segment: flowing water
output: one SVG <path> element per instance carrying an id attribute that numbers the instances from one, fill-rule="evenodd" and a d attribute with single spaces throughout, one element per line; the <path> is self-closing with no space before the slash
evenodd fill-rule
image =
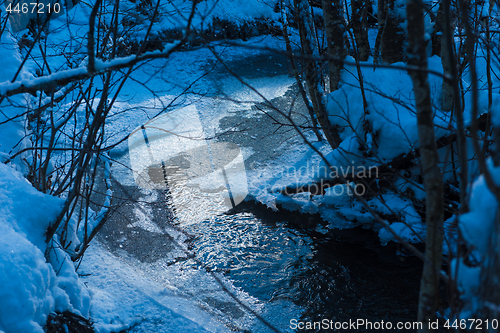
<path id="1" fill-rule="evenodd" d="M 115 253 L 132 256 L 142 262 L 141 267 L 162 281 L 169 279 L 165 272 L 174 269 L 181 273 L 205 271 L 220 277 L 228 290 L 282 332 L 292 331 L 289 324 L 291 319 L 317 321 L 325 319 L 336 321 L 363 319 L 374 321 L 415 321 L 417 305 L 419 280 L 421 265 L 415 258 L 396 255 L 398 248 L 393 244 L 381 247 L 376 233 L 359 228 L 348 230 L 332 230 L 327 232 L 319 215 L 308 215 L 282 210 L 275 212 L 255 202 L 244 202 L 231 209 L 224 208 L 224 198 L 217 192 L 203 191 L 188 184 L 188 180 L 181 177 L 162 188 L 139 188 L 130 172 L 115 169 L 114 187 L 119 207 L 111 216 L 99 238 Z M 223 139 L 239 145 L 245 154 L 245 166 L 249 171 L 255 163 L 271 160 L 274 150 L 296 134 L 275 124 L 267 117 L 250 108 L 234 114 L 200 117 L 205 128 L 217 127 L 223 130 L 235 128 L 244 129 L 244 134 L 233 134 Z M 224 295 L 226 290 L 203 284 L 202 275 L 195 276 L 200 285 L 191 288 L 182 281 L 173 283 L 233 330 L 239 331 L 268 332 L 267 328 L 232 297 Z M 248 69 L 258 67 L 264 77 L 286 62 L 280 56 L 267 54 L 253 59 L 251 65 L 234 64 L 236 68 L 243 68 L 239 74 L 251 80 L 261 75 Z M 219 93 L 235 94 L 231 87 L 235 83 L 219 72 L 208 78 L 216 85 Z M 287 93 L 275 100 L 278 105 L 289 105 L 296 94 L 289 86 Z M 129 151 L 112 152 L 111 156 L 125 164 L 130 163 Z M 206 96 L 205 108 L 220 104 L 214 96 Z M 288 80 L 280 69 L 276 74 L 276 80 Z M 206 281 L 214 278 L 211 274 Z"/>
<path id="2" fill-rule="evenodd" d="M 123 216 L 112 218 L 103 231 L 106 236 L 105 241 L 114 250 L 124 250 L 141 261 L 150 264 L 155 274 L 162 275 L 161 270 L 177 266 L 182 270 L 199 270 L 200 266 L 222 276 L 241 292 L 254 298 L 266 308 L 260 312 L 283 332 L 290 331 L 288 323 L 291 319 L 347 321 L 360 318 L 375 321 L 415 321 L 421 265 L 415 258 L 396 256 L 397 246 L 380 246 L 376 233 L 358 228 L 351 230 L 333 231 L 329 233 L 318 232 L 316 224 L 321 222 L 320 216 L 307 216 L 285 211 L 274 212 L 259 204 L 248 202 L 225 214 L 217 214 L 201 220 L 196 220 L 196 211 L 176 217 L 167 209 L 169 197 L 159 190 L 153 190 L 157 193 L 153 203 L 146 204 L 153 212 L 151 225 L 157 228 L 167 229 L 178 228 L 188 236 L 186 242 L 194 257 L 179 255 L 169 255 L 176 249 L 172 244 L 175 240 L 169 232 L 161 233 L 147 230 L 147 226 L 130 225 L 130 221 L 124 222 Z M 221 312 L 231 320 L 239 318 L 246 311 L 227 299 L 222 301 L 207 292 L 200 300 Z M 192 190 L 183 189 L 186 200 L 199 211 L 211 209 L 215 204 L 207 201 L 206 195 L 200 199 Z M 200 285 L 195 293 L 204 293 L 204 287 Z M 261 325 L 254 332 L 266 332 Z M 287 308 L 294 305 L 299 307 L 289 312 Z"/>

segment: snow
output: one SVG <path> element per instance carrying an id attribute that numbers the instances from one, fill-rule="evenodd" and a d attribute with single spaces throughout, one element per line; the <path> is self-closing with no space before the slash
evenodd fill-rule
<path id="1" fill-rule="evenodd" d="M 91 275 L 86 281 L 78 276 L 73 263 L 67 253 L 75 250 L 83 237 L 82 226 L 78 229 L 74 220 L 69 221 L 67 240 L 72 244 L 67 250 L 60 249 L 58 235 L 47 246 L 44 233 L 60 212 L 64 199 L 44 194 L 36 190 L 18 170 L 28 171 L 22 158 L 29 162 L 29 153 L 20 155 L 8 165 L 0 164 L 0 232 L 2 236 L 0 270 L 0 332 L 42 332 L 47 317 L 51 312 L 68 310 L 86 317 L 91 316 L 99 332 L 109 332 L 137 326 L 146 331 L 153 331 L 155 323 L 163 322 L 163 332 L 228 332 L 227 328 L 216 320 L 214 316 L 191 301 L 185 295 L 180 295 L 160 284 L 134 271 L 132 266 L 122 263 L 97 244 L 88 251 L 81 267 L 84 272 L 90 266 Z M 6 94 L 13 89 L 45 85 L 54 80 L 62 80 L 88 74 L 83 59 L 76 68 L 65 68 L 62 54 L 57 48 L 49 49 L 49 61 L 53 69 L 63 69 L 43 78 L 33 78 L 28 72 L 36 69 L 36 62 L 29 60 L 14 83 L 10 82 L 21 63 L 17 43 L 6 30 L 2 35 L 0 47 L 4 67 L 0 75 L 0 94 Z M 25 117 L 21 116 L 15 121 L 0 125 L 0 162 L 4 162 L 17 150 L 27 147 L 29 143 L 25 138 Z M 57 43 L 71 35 L 73 41 L 85 36 L 86 15 L 76 16 L 72 21 L 70 12 L 54 20 L 51 25 L 55 31 L 48 36 Z M 28 102 L 26 96 L 20 95 L 3 101 L 0 122 L 22 113 L 24 109 L 11 106 L 15 104 L 24 105 Z M 199 271 L 191 277 L 185 276 L 195 288 L 214 287 L 214 281 L 207 281 L 207 272 Z M 129 57 L 106 62 L 96 61 L 96 70 L 104 70 L 112 66 L 120 66 L 133 59 Z M 105 209 L 100 212 L 94 212 L 89 221 L 89 231 L 98 223 Z M 137 222 L 146 228 L 151 227 L 149 217 L 145 216 Z M 85 56 L 85 50 L 76 50 L 78 43 L 70 43 L 67 53 L 72 48 Z M 184 273 L 174 270 L 169 278 L 175 280 Z M 119 278 L 110 282 L 110 272 Z M 83 4 L 78 3 L 78 10 L 84 12 Z M 157 52 L 146 55 L 156 57 L 162 55 Z M 68 19 L 72 23 L 63 30 L 59 28 L 67 25 Z M 54 96 L 62 96 L 65 87 Z M 109 203 L 111 193 L 109 189 L 106 194 Z M 105 171 L 108 179 L 110 170 L 108 166 Z M 49 102 L 48 97 L 42 96 L 43 101 Z M 47 251 L 49 263 L 44 258 Z M 61 118 L 56 125 L 63 123 Z M 202 286 L 197 281 L 204 281 Z M 253 320 L 246 316 L 247 321 Z"/>
<path id="2" fill-rule="evenodd" d="M 486 183 L 484 175 L 480 175 L 474 182 L 472 186 L 469 204 L 469 212 L 461 215 L 459 218 L 459 226 L 460 232 L 466 243 L 470 247 L 474 250 L 471 256 L 480 263 L 476 265 L 472 265 L 464 263 L 462 257 L 459 262 L 455 258 L 451 264 L 452 274 L 457 273 L 457 280 L 459 288 L 463 291 L 461 297 L 465 304 L 461 314 L 462 318 L 468 318 L 476 313 L 480 308 L 480 297 L 478 289 L 481 283 L 481 273 L 482 263 L 486 262 L 490 254 L 488 249 L 491 241 L 489 236 L 494 235 L 493 231 L 497 222 L 498 202 L 490 189 Z M 500 167 L 495 167 L 491 158 L 487 161 L 489 171 L 497 187 L 500 183 Z"/>
<path id="3" fill-rule="evenodd" d="M 100 244 L 96 242 L 91 245 L 81 266 L 81 272 L 90 274 L 83 278 L 89 290 L 92 299 L 90 311 L 90 317 L 95 323 L 97 333 L 109 333 L 131 328 L 131 332 L 143 332 L 152 331 L 160 333 L 166 332 L 230 332 L 225 326 L 215 320 L 203 310 L 197 306 L 180 290 L 170 283 L 159 283 L 158 277 L 146 276 L 144 272 L 138 271 L 135 264 L 114 256 Z M 170 273 L 169 278 L 173 280 L 183 281 L 187 274 L 176 270 Z M 198 271 L 198 279 L 202 278 Z M 191 278 L 196 279 L 196 275 Z"/>
<path id="4" fill-rule="evenodd" d="M 458 289 L 462 294 L 460 298 L 464 302 L 464 306 L 460 315 L 461 318 L 473 318 L 480 305 L 478 295 L 479 293 L 481 266 L 471 267 L 464 263 L 462 258 L 459 259 L 455 258 L 450 262 L 451 276 L 457 276 Z"/>
<path id="5" fill-rule="evenodd" d="M 480 176 L 473 184 L 471 194 L 470 203 L 471 212 L 464 214 L 460 217 L 460 225 L 463 236 L 467 242 L 477 248 L 479 252 L 485 254 L 487 249 L 488 243 L 484 241 L 484 235 L 488 234 L 491 227 L 491 221 L 494 221 L 496 213 L 496 208 L 498 204 L 494 196 L 488 188 L 485 181 L 484 176 Z"/>
<path id="6" fill-rule="evenodd" d="M 416 145 L 418 138 L 415 109 L 413 109 L 413 95 L 411 79 L 407 72 L 400 69 L 406 66 L 402 63 L 393 64 L 394 69 L 388 68 L 371 68 L 374 58 L 370 58 L 361 69 L 363 77 L 369 114 L 365 117 L 371 122 L 373 132 L 377 138 L 378 148 L 375 155 L 382 161 L 389 161 L 398 155 L 407 153 Z M 365 118 L 362 99 L 354 59 L 346 59 L 350 63 L 342 75 L 343 84 L 340 89 L 329 95 L 327 108 L 332 122 L 345 129 L 340 138 L 344 140 L 355 134 L 364 136 L 362 123 Z M 441 87 L 441 78 L 435 75 L 429 75 L 429 81 L 436 105 Z M 442 73 L 440 57 L 434 56 L 429 59 L 429 69 Z M 435 122 L 437 126 L 447 127 L 449 120 L 449 115 L 438 112 Z M 328 160 L 334 165 L 344 165 L 351 157 L 346 158 L 342 156 L 333 156 Z M 356 146 L 343 147 L 344 155 L 356 151 Z M 443 131 L 438 128 L 436 136 L 444 135 Z M 340 155 L 340 150 L 335 153 Z"/>
<path id="7" fill-rule="evenodd" d="M 200 2 L 197 6 L 197 10 L 202 14 L 200 16 L 209 18 L 216 17 L 238 23 L 242 23 L 246 21 L 251 21 L 255 19 L 264 18 L 273 19 L 277 21 L 279 18 L 280 14 L 274 12 L 274 9 L 276 1 L 270 0 L 255 0 L 251 1 L 245 0 L 219 0 L 217 6 L 215 6 L 209 1 Z"/>
<path id="8" fill-rule="evenodd" d="M 55 298 L 60 299 L 63 292 L 57 287 L 55 273 L 46 263 L 42 252 L 19 233 L 18 233 L 2 218 L 0 222 L 0 231 L 4 240 L 0 244 L 0 250 L 2 254 L 0 280 L 1 285 L 0 294 L 2 301 L 0 305 L 0 328 L 8 332 L 43 332 L 42 328 L 49 313 L 55 309 Z"/>
<path id="9" fill-rule="evenodd" d="M 6 165 L 0 163 L 0 230 L 5 239 L 0 244 L 0 250 L 2 254 L 0 282 L 0 298 L 7 301 L 0 303 L 0 329 L 6 332 L 41 332 L 48 314 L 55 311 L 71 310 L 84 316 L 90 316 L 99 332 L 110 332 L 132 327 L 141 331 L 151 331 L 161 324 L 164 332 L 228 332 L 227 328 L 215 320 L 213 316 L 197 306 L 184 295 L 180 295 L 136 272 L 132 266 L 123 264 L 96 243 L 94 251 L 92 246 L 87 252 L 81 268 L 84 273 L 89 266 L 90 277 L 84 280 L 78 277 L 72 262 L 66 252 L 56 246 L 50 253 L 50 264 L 45 261 L 44 253 L 47 246 L 44 239 L 44 233 L 48 225 L 56 218 L 64 199 L 43 194 L 34 189 L 21 173 Z M 191 283 L 196 288 L 204 288 L 214 281 L 206 281 L 206 272 L 200 271 L 190 278 L 193 282 L 204 279 L 202 285 Z M 136 222 L 145 228 L 150 228 L 150 217 L 144 216 Z M 70 223 L 70 230 L 74 230 L 73 243 L 70 249 L 74 249 L 78 244 L 75 225 Z M 183 274 L 177 270 L 170 274 L 170 279 L 174 280 Z M 118 280 L 110 279 L 110 273 L 118 276 Z M 246 317 L 246 321 L 251 322 L 252 318 Z M 78 234 L 82 239 L 82 228 Z M 90 227 L 94 226 L 90 220 Z M 149 200 L 155 200 L 152 196 Z"/>
<path id="10" fill-rule="evenodd" d="M 458 216 L 458 226 L 459 232 L 471 252 L 467 258 L 453 259 L 450 265 L 451 271 L 451 276 L 457 276 L 457 282 L 458 288 L 461 292 L 460 297 L 464 304 L 458 317 L 465 319 L 474 318 L 485 308 L 483 294 L 484 290 L 481 284 L 484 273 L 482 269 L 487 266 L 492 251 L 490 247 L 493 241 L 492 236 L 497 234 L 498 214 L 499 204 L 492 190 L 488 185 L 484 174 L 480 174 L 478 164 L 472 162 L 470 166 L 470 179 L 473 180 L 470 190 L 469 207 L 469 212 Z M 476 69 L 479 89 L 478 94 L 478 116 L 489 111 L 494 125 L 498 126 L 500 122 L 498 109 L 499 95 L 493 90 L 492 106 L 489 106 L 488 93 L 486 86 L 486 50 L 478 47 L 476 59 Z M 500 167 L 495 166 L 491 158 L 487 158 L 486 165 L 495 186 L 500 186 Z M 464 120 L 466 125 L 470 125 L 473 106 L 471 92 L 465 94 L 465 101 Z M 492 80 L 493 86 L 498 85 L 498 64 L 492 61 Z M 464 89 L 470 89 L 471 74 L 469 70 L 464 77 Z M 469 139 L 467 146 L 469 157 L 474 151 Z M 485 4 L 482 8 L 484 14 L 490 10 L 489 4 Z"/>
<path id="11" fill-rule="evenodd" d="M 50 264 L 45 261 L 44 252 L 47 246 L 44 240 L 44 233 L 50 222 L 54 220 L 61 208 L 62 199 L 38 192 L 19 172 L 4 164 L 0 164 L 0 231 L 2 238 L 0 245 L 0 252 L 2 256 L 0 263 L 0 300 L 0 329 L 9 332 L 43 332 L 42 328 L 49 313 L 56 311 L 63 311 L 69 309 L 84 316 L 88 314 L 89 298 L 84 287 L 79 281 L 71 262 L 64 252 L 57 249 L 59 257 L 52 259 L 54 263 Z M 58 268 L 56 260 L 61 260 Z M 57 267 L 57 277 L 55 267 Z"/>
<path id="12" fill-rule="evenodd" d="M 52 84 L 53 81 L 68 79 L 78 77 L 82 77 L 87 74 L 86 68 L 76 68 L 56 73 L 43 77 L 34 79 L 30 78 L 22 80 L 18 80 L 13 83 L 9 82 L 4 82 L 0 83 L 0 96 L 7 96 L 13 91 L 25 88 L 29 89 L 35 87 L 41 87 L 45 85 Z"/>
<path id="13" fill-rule="evenodd" d="M 18 116 L 24 112 L 23 107 L 16 107 L 22 105 L 26 102 L 26 97 L 21 95 L 6 99 L 1 104 L 0 123 L 4 122 L 8 119 L 14 119 L 10 122 L 5 124 L 0 124 L 0 133 L 2 133 L 0 140 L 0 162 L 4 162 L 14 153 L 28 146 L 27 140 L 25 139 L 24 116 Z M 2 59 L 2 69 L 0 73 L 0 82 L 9 81 L 13 79 L 21 63 L 18 46 L 16 41 L 12 36 L 7 26 L 0 38 L 0 55 Z M 19 155 L 15 160 L 17 169 L 25 171 L 26 167 L 22 161 L 30 159 L 29 153 L 24 153 Z M 31 76 L 26 70 L 20 70 L 20 78 L 28 78 Z"/>
<path id="14" fill-rule="evenodd" d="M 77 68 L 64 70 L 38 78 L 27 78 L 22 80 L 18 80 L 14 82 L 4 82 L 0 83 L 0 96 L 9 96 L 14 92 L 25 91 L 27 92 L 52 87 L 59 83 L 65 83 L 75 81 L 79 79 L 84 79 L 103 72 L 107 70 L 116 70 L 124 67 L 128 67 L 138 60 L 146 60 L 152 58 L 157 58 L 168 57 L 171 50 L 176 47 L 179 43 L 173 43 L 164 51 L 154 51 L 143 53 L 140 57 L 132 56 L 118 58 L 105 62 L 98 60 L 95 61 L 95 73 L 90 73 L 87 67 L 79 67 Z"/>
<path id="15" fill-rule="evenodd" d="M 192 96 L 175 99 L 189 81 L 216 60 L 207 48 L 172 55 L 168 61 L 156 59 L 132 74 L 134 80 L 161 88 L 158 97 L 139 84 L 125 86 L 106 126 L 111 143 L 130 133 L 128 141 L 111 152 L 125 156 L 118 159 L 123 165 L 106 166 L 107 185 L 110 172 L 125 185 L 141 185 L 142 202 L 133 211 L 136 220 L 129 225 L 156 233 L 166 232 L 153 222 L 150 204 L 158 199 L 153 190 L 164 185 L 141 180 L 152 165 L 197 149 L 210 156 L 200 168 L 210 166 L 203 175 L 193 168 L 182 170 L 189 176 L 187 186 L 209 193 L 219 193 L 218 201 L 226 202 L 226 206 L 214 204 L 217 214 L 228 209 L 227 185 L 243 199 L 260 201 L 275 210 L 282 208 L 304 214 L 319 214 L 333 228 L 369 227 L 377 231 L 382 245 L 394 240 L 392 233 L 376 224 L 361 203 L 354 199 L 350 186 L 340 184 L 327 188 L 324 195 L 314 195 L 310 192 L 283 193 L 285 189 L 299 187 L 323 180 L 327 165 L 311 148 L 298 139 L 291 139 L 276 150 L 272 159 L 245 170 L 245 159 L 255 153 L 250 147 L 239 147 L 236 156 L 222 167 L 215 162 L 211 148 L 204 140 L 218 132 L 218 121 L 238 111 L 253 118 L 258 111 L 245 109 L 262 98 L 235 78 L 225 75 L 212 87 L 213 80 L 201 79 Z M 240 321 L 222 316 L 207 304 L 194 297 L 217 290 L 219 298 L 227 297 L 204 270 L 184 270 L 165 262 L 154 263 L 159 267 L 145 266 L 124 255 L 114 256 L 99 242 L 92 242 L 80 267 L 80 273 L 89 275 L 80 279 L 67 253 L 57 245 L 57 235 L 47 263 L 44 255 L 47 248 L 44 237 L 47 226 L 54 221 L 65 200 L 40 193 L 23 177 L 31 157 L 26 152 L 7 165 L 0 163 L 0 231 L 2 235 L 0 270 L 0 332 L 40 332 L 49 312 L 68 310 L 92 318 L 99 333 L 128 329 L 132 332 L 229 332 L 225 324 L 234 322 L 246 328 L 253 318 L 247 315 Z M 378 166 L 419 146 L 411 80 L 400 62 L 389 68 L 371 68 L 373 58 L 363 64 L 362 71 L 369 114 L 365 115 L 354 60 L 348 57 L 341 88 L 328 96 L 328 111 L 332 122 L 343 128 L 341 146 L 333 151 L 324 143 L 313 144 L 339 172 L 348 175 L 356 168 Z M 89 8 L 80 1 L 73 10 L 52 21 L 48 39 L 54 46 L 71 37 L 67 49 L 49 48 L 48 60 L 56 72 L 42 78 L 33 78 L 29 73 L 37 68 L 36 60 L 29 60 L 15 82 L 11 81 L 21 61 L 16 42 L 6 30 L 2 36 L 0 51 L 4 64 L 0 77 L 0 96 L 19 88 L 45 85 L 54 80 L 62 80 L 87 75 L 85 43 L 78 47 L 87 32 Z M 486 255 L 487 247 L 484 236 L 490 233 L 498 204 L 481 175 L 473 184 L 469 212 L 459 218 L 459 226 L 465 240 L 476 249 L 480 260 Z M 409 243 L 421 242 L 425 237 L 425 229 L 420 216 L 411 202 L 395 191 L 389 190 L 366 202 L 376 211 L 397 217 L 389 226 Z M 217 17 L 241 24 L 256 18 L 279 20 L 272 1 L 221 0 L 213 9 L 210 1 L 201 1 L 193 24 L 198 27 Z M 23 116 L 16 121 L 0 125 L 0 162 L 6 161 L 16 151 L 27 146 Z M 475 310 L 480 269 L 455 260 L 450 267 L 458 269 L 459 283 L 470 314 Z M 247 81 L 268 100 L 285 95 L 294 80 L 285 74 L 259 78 L 257 71 Z M 184 1 L 172 1 L 162 11 L 164 20 L 153 31 L 183 27 L 190 7 Z M 22 95 L 3 102 L 0 122 L 25 111 L 12 105 L 27 105 L 28 97 Z M 255 310 L 274 317 L 273 306 L 263 305 L 225 280 L 225 284 Z M 260 50 L 232 48 L 225 50 L 222 44 L 215 49 L 228 61 L 260 54 Z M 365 138 L 376 158 L 363 158 L 359 152 L 363 120 L 369 120 L 374 131 Z M 206 212 L 196 212 L 182 192 L 173 202 L 181 214 L 205 218 Z M 450 124 L 454 125 L 450 114 L 436 111 L 437 137 L 445 135 Z M 135 60 L 130 56 L 107 61 L 96 60 L 95 67 L 99 72 Z M 72 220 L 70 226 L 71 252 L 79 245 L 85 231 Z M 430 74 L 429 79 L 434 98 L 432 103 L 439 105 L 441 78 Z M 422 189 L 401 180 L 396 185 L 402 193 L 410 188 L 421 201 L 426 198 Z M 245 45 L 284 46 L 266 37 L 250 39 Z M 177 109 L 155 118 L 158 107 L 174 101 Z M 499 96 L 495 95 L 492 110 L 494 123 L 500 125 Z M 93 212 L 89 222 L 90 229 L 96 226 L 105 212 L 105 208 L 99 212 Z M 429 59 L 429 69 L 442 73 L 440 59 L 435 56 Z M 480 91 L 480 113 L 488 110 L 486 91 Z M 78 53 L 70 69 L 62 53 Z M 484 77 L 485 59 L 478 58 L 478 76 Z M 470 94 L 466 94 L 466 122 L 470 121 Z M 167 53 L 155 51 L 141 57 L 159 58 Z M 489 167 L 495 178 L 500 183 L 500 168 Z M 121 10 L 134 10 L 131 4 L 120 2 Z M 107 189 L 105 206 L 109 205 L 112 192 Z M 218 96 L 228 96 L 233 100 L 218 100 Z M 184 249 L 177 249 L 175 254 L 184 255 Z M 144 140 L 144 132 L 149 137 L 150 145 Z M 427 31 L 432 28 L 427 17 Z M 65 87 L 55 95 L 63 95 Z M 142 38 L 138 31 L 133 37 Z M 42 94 L 44 102 L 50 99 Z"/>
<path id="16" fill-rule="evenodd" d="M 15 120 L 0 125 L 0 153 L 0 233 L 2 237 L 0 244 L 0 286 L 0 330 L 7 332 L 42 332 L 48 313 L 69 310 L 84 315 L 88 315 L 89 301 L 88 294 L 78 279 L 71 262 L 65 253 L 52 258 L 49 264 L 44 256 L 47 246 L 44 235 L 48 226 L 59 213 L 64 200 L 37 191 L 26 179 L 23 173 L 28 170 L 27 165 L 30 161 L 30 153 L 19 154 L 9 165 L 2 164 L 17 151 L 30 145 L 25 136 L 24 124 L 25 118 L 23 114 L 25 109 L 15 105 L 26 105 L 26 96 L 21 95 L 3 100 L 0 122 L 18 116 Z M 12 81 L 21 62 L 16 42 L 12 38 L 8 26 L 1 36 L 0 55 L 3 60 L 3 67 L 0 73 L 0 82 Z M 31 76 L 25 69 L 20 71 L 19 82 L 28 82 Z"/>

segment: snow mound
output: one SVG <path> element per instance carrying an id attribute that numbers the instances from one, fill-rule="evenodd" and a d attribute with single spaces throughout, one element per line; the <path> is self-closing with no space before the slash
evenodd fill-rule
<path id="1" fill-rule="evenodd" d="M 458 261 L 454 258 L 451 264 L 452 274 L 457 274 L 457 279 L 458 285 L 462 292 L 461 297 L 465 304 L 461 314 L 462 318 L 468 318 L 473 316 L 481 307 L 480 291 L 481 277 L 481 270 L 491 254 L 491 235 L 495 235 L 494 231 L 498 206 L 498 202 L 486 182 L 484 175 L 480 175 L 477 180 L 473 183 L 469 204 L 471 208 L 469 212 L 459 217 L 459 228 L 464 239 L 469 246 L 474 249 L 472 256 L 478 263 L 477 265 L 466 264 L 462 258 Z M 496 185 L 499 186 L 500 182 L 500 167 L 493 166 L 493 162 L 490 158 L 487 162 L 489 171 Z"/>
<path id="2" fill-rule="evenodd" d="M 72 263 L 62 250 L 58 250 L 58 257 L 62 264 L 58 272 L 58 277 L 52 265 L 46 262 L 44 255 L 46 244 L 44 240 L 44 233 L 50 222 L 54 220 L 61 208 L 62 199 L 50 196 L 39 192 L 17 171 L 4 164 L 0 164 L 0 233 L 2 237 L 0 244 L 0 300 L 0 330 L 8 332 L 38 333 L 43 332 L 42 328 L 46 321 L 48 314 L 55 311 L 61 312 L 67 310 L 87 315 L 89 308 L 89 296 L 83 285 L 79 282 Z"/>

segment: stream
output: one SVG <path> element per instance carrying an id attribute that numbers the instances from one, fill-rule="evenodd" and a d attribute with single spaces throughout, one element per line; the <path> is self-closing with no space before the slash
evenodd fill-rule
<path id="1" fill-rule="evenodd" d="M 191 299 L 231 330 L 238 332 L 272 332 L 249 308 L 282 332 L 291 332 L 290 320 L 317 321 L 323 320 L 346 321 L 360 318 L 372 321 L 416 321 L 421 264 L 416 258 L 398 255 L 398 245 L 391 243 L 382 247 L 375 232 L 359 228 L 327 231 L 319 214 L 307 215 L 281 209 L 274 211 L 255 201 L 244 201 L 229 209 L 219 191 L 191 185 L 192 177 L 184 171 L 194 162 L 184 155 L 157 158 L 153 154 L 164 153 L 169 143 L 145 130 L 136 132 L 149 146 L 137 160 L 142 162 L 150 156 L 149 167 L 146 172 L 154 186 L 144 186 L 127 167 L 135 163 L 132 146 L 111 152 L 110 156 L 118 162 L 113 165 L 113 185 L 116 207 L 98 238 L 111 252 L 129 260 L 155 280 L 175 287 L 177 293 Z M 259 171 L 274 158 L 277 150 L 291 148 L 297 137 L 293 131 L 274 122 L 281 116 L 270 111 L 272 118 L 256 110 L 256 103 L 232 104 L 221 96 L 256 98 L 246 91 L 220 65 L 203 79 L 214 89 L 197 100 L 196 108 L 203 131 L 207 137 L 222 133 L 214 142 L 229 142 L 238 146 L 245 172 Z M 283 56 L 262 51 L 256 55 L 230 62 L 237 74 L 263 89 L 275 104 L 284 107 L 294 103 L 299 110 L 301 103 L 292 79 L 287 72 L 287 62 Z M 145 332 L 152 329 L 138 325 L 127 332 Z M 303 112 L 295 114 L 296 120 L 308 123 Z M 162 174 L 161 181 L 155 183 L 152 171 Z M 177 168 L 165 170 L 168 161 L 176 162 Z M 170 178 L 166 185 L 162 182 L 167 172 Z M 218 163 L 210 156 L 211 168 Z M 224 156 L 229 148 L 225 147 L 220 156 Z"/>

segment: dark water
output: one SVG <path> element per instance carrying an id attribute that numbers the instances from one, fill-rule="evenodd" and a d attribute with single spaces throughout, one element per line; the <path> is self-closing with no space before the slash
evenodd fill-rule
<path id="1" fill-rule="evenodd" d="M 360 228 L 327 231 L 324 227 L 318 229 L 318 225 L 325 224 L 319 215 L 302 214 L 282 209 L 276 213 L 262 205 L 251 202 L 245 202 L 226 215 L 217 215 L 200 223 L 179 226 L 196 237 L 192 241 L 193 250 L 197 253 L 197 258 L 213 269 L 223 272 L 235 285 L 258 299 L 268 302 L 274 302 L 283 299 L 290 300 L 305 309 L 301 320 L 308 321 L 320 321 L 324 319 L 339 321 L 362 319 L 373 321 L 409 322 L 416 321 L 419 289 L 422 263 L 414 257 L 398 255 L 403 249 L 393 243 L 381 247 L 377 233 Z M 235 136 L 228 139 L 242 146 L 251 146 L 256 153 L 249 157 L 262 159 L 272 152 L 272 141 L 294 134 L 279 132 L 282 128 L 268 124 L 258 117 L 245 118 L 245 130 L 259 139 L 260 145 L 244 142 L 244 136 Z M 232 63 L 232 69 L 242 77 L 269 76 L 286 73 L 287 60 L 276 54 L 247 57 L 242 63 Z M 301 105 L 295 85 L 284 96 L 274 99 L 273 103 L 284 110 L 289 108 L 293 100 Z M 236 116 L 221 119 L 219 125 L 222 130 L 227 130 L 242 120 Z M 296 112 L 304 112 L 305 108 L 298 106 Z M 226 74 L 224 70 L 218 70 L 219 74 Z M 272 137 L 278 132 L 279 138 Z M 279 120 L 279 114 L 273 114 Z"/>
<path id="2" fill-rule="evenodd" d="M 376 232 L 359 228 L 344 230 L 326 230 L 319 215 L 302 214 L 281 209 L 275 212 L 256 202 L 243 202 L 234 209 L 223 214 L 207 214 L 215 206 L 213 194 L 203 194 L 184 186 L 180 185 L 173 188 L 186 206 L 185 215 L 181 217 L 180 211 L 172 208 L 167 190 L 155 190 L 158 199 L 150 203 L 142 202 L 151 208 L 154 222 L 162 229 L 174 226 L 189 235 L 189 246 L 196 258 L 175 263 L 185 268 L 196 267 L 200 263 L 208 269 L 222 273 L 236 287 L 266 304 L 272 304 L 283 300 L 293 302 L 303 309 L 301 321 L 331 320 L 335 322 L 362 319 L 374 322 L 408 322 L 416 320 L 419 287 L 422 263 L 414 257 L 396 255 L 403 250 L 394 242 L 382 247 Z M 125 187 L 116 182 L 114 188 L 117 195 L 126 199 L 112 215 L 101 232 L 100 239 L 110 246 L 111 250 L 124 250 L 141 261 L 151 263 L 167 256 L 173 249 L 173 239 L 167 234 L 153 233 L 130 225 L 136 217 L 133 211 L 142 194 L 136 187 Z M 281 325 L 278 330 L 290 333 L 289 325 Z M 281 313 L 267 313 L 268 317 L 279 317 Z M 280 323 L 287 323 L 293 318 L 281 318 Z"/>
<path id="3" fill-rule="evenodd" d="M 274 212 L 259 204 L 246 202 L 229 214 L 218 216 L 186 228 L 189 233 L 196 235 L 192 240 L 192 245 L 198 259 L 212 269 L 222 272 L 238 287 L 262 301 L 273 302 L 279 299 L 288 299 L 304 308 L 303 321 L 320 321 L 324 319 L 339 321 L 362 319 L 373 321 L 407 322 L 416 320 L 419 284 L 422 265 L 416 258 L 395 255 L 399 249 L 394 243 L 381 247 L 376 233 L 361 228 L 333 231 L 326 234 L 316 231 L 317 224 L 321 222 L 319 216 L 304 215 L 286 211 Z"/>

